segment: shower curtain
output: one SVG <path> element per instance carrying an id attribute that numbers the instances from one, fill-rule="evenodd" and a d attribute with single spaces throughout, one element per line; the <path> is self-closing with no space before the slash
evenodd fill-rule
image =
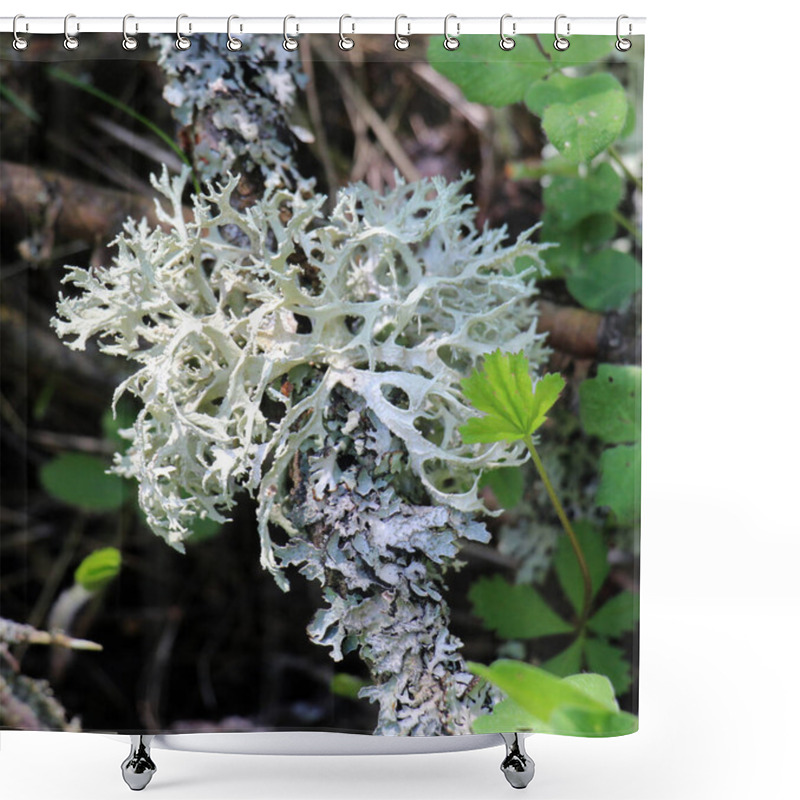
<path id="1" fill-rule="evenodd" d="M 31 36 L 24 51 L 3 44 L 0 56 L 2 531 L 0 538 L 0 729 L 164 732 L 314 730 L 413 736 L 529 731 L 585 736 L 619 735 L 637 728 L 640 397 L 642 36 L 621 51 L 614 36 L 572 36 L 562 51 L 549 36 L 515 35 L 513 49 L 500 48 L 497 35 L 463 35 L 452 50 L 438 37 L 352 36 L 244 36 L 192 35 L 180 50 L 173 35 L 139 36 L 136 49 L 121 49 L 119 34 L 84 34 L 67 50 L 57 36 Z"/>

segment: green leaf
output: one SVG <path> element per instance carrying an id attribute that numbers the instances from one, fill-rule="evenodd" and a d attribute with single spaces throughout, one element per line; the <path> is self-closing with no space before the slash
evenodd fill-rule
<path id="1" fill-rule="evenodd" d="M 532 112 L 541 118 L 548 107 L 558 104 L 569 105 L 578 101 L 598 95 L 612 92 L 624 92 L 623 87 L 615 77 L 608 73 L 600 73 L 583 77 L 568 77 L 557 72 L 545 80 L 541 80 L 531 84 L 524 98 L 525 103 Z"/>
<path id="2" fill-rule="evenodd" d="M 558 176 L 553 177 L 549 186 L 544 189 L 543 199 L 549 215 L 553 216 L 555 224 L 564 230 L 568 230 L 590 215 L 614 211 L 622 199 L 623 191 L 622 180 L 610 164 L 604 162 L 598 165 L 584 177 L 574 177 Z"/>
<path id="3" fill-rule="evenodd" d="M 584 637 L 580 636 L 567 648 L 557 655 L 546 661 L 542 664 L 542 668 L 558 676 L 562 677 L 578 673 L 582 669 L 583 661 Z"/>
<path id="4" fill-rule="evenodd" d="M 607 558 L 607 550 L 601 532 L 584 519 L 573 522 L 573 529 L 586 559 L 592 584 L 593 599 L 602 586 L 608 575 L 609 569 Z M 580 613 L 583 607 L 584 586 L 581 571 L 570 542 L 566 536 L 560 536 L 554 558 L 554 566 L 561 586 L 576 612 Z"/>
<path id="5" fill-rule="evenodd" d="M 131 404 L 120 402 L 117 407 L 116 418 L 110 408 L 101 416 L 101 425 L 104 435 L 113 445 L 119 451 L 123 451 L 127 449 L 131 443 L 130 440 L 123 438 L 119 433 L 120 430 L 132 428 L 138 414 Z"/>
<path id="6" fill-rule="evenodd" d="M 533 39 L 527 36 L 516 37 L 516 45 L 512 51 L 503 51 L 498 46 L 498 37 L 490 35 L 472 35 L 461 37 L 458 49 L 448 52 L 442 45 L 442 38 L 432 36 L 428 50 L 428 60 L 436 70 L 459 86 L 468 100 L 478 103 L 498 107 L 521 101 L 531 83 L 546 74 L 551 68 L 550 64 L 540 52 Z"/>
<path id="7" fill-rule="evenodd" d="M 573 686 L 604 705 L 609 710 L 614 711 L 619 710 L 613 686 L 609 679 L 604 675 L 589 673 L 572 674 L 564 678 L 564 682 Z"/>
<path id="8" fill-rule="evenodd" d="M 589 629 L 598 634 L 611 637 L 619 637 L 625 632 L 635 628 L 639 613 L 638 602 L 638 597 L 629 591 L 623 591 L 605 603 L 591 618 L 587 624 Z"/>
<path id="9" fill-rule="evenodd" d="M 641 445 L 621 445 L 605 450 L 600 457 L 600 482 L 595 500 L 598 506 L 608 506 L 615 513 L 618 524 L 629 527 L 638 521 L 640 514 L 641 470 Z"/>
<path id="10" fill-rule="evenodd" d="M 577 270 L 567 276 L 567 287 L 574 298 L 586 308 L 595 311 L 606 312 L 620 309 L 641 286 L 642 274 L 641 264 L 629 254 L 609 248 L 585 257 Z"/>
<path id="11" fill-rule="evenodd" d="M 609 644 L 606 640 L 599 638 L 588 638 L 585 644 L 585 652 L 588 665 L 591 670 L 607 677 L 613 685 L 617 695 L 622 695 L 629 689 L 632 682 L 630 674 L 630 666 L 622 649 Z"/>
<path id="12" fill-rule="evenodd" d="M 617 228 L 617 223 L 610 214 L 595 214 L 587 217 L 569 229 L 561 228 L 554 216 L 546 209 L 542 217 L 543 224 L 539 234 L 539 242 L 556 242 L 558 246 L 545 251 L 544 255 L 550 278 L 562 277 L 575 271 L 586 256 L 587 248 L 605 242 L 613 236 Z"/>
<path id="13" fill-rule="evenodd" d="M 485 472 L 481 477 L 479 485 L 483 487 L 488 486 L 492 491 L 501 507 L 508 509 L 515 507 L 522 499 L 524 492 L 524 481 L 521 469 L 517 467 L 503 467 Z"/>
<path id="14" fill-rule="evenodd" d="M 621 85 L 610 90 L 592 94 L 569 102 L 556 102 L 546 106 L 542 118 L 543 129 L 552 143 L 567 159 L 576 163 L 587 162 L 615 141 L 624 127 L 628 109 L 627 99 Z M 590 78 L 576 78 L 570 80 L 585 81 L 603 76 L 590 76 Z M 534 98 L 535 103 L 542 103 L 542 96 Z M 569 91 L 568 96 L 575 93 Z"/>
<path id="15" fill-rule="evenodd" d="M 124 496 L 124 482 L 120 476 L 106 474 L 106 464 L 97 457 L 81 453 L 65 453 L 58 456 L 43 466 L 40 471 L 40 482 L 50 495 L 64 502 L 89 511 L 109 511 L 119 508 L 122 504 Z"/>
<path id="16" fill-rule="evenodd" d="M 499 660 L 489 667 L 469 662 L 468 668 L 501 689 L 514 705 L 499 704 L 500 718 L 493 722 L 494 713 L 478 719 L 472 729 L 476 732 L 507 732 L 521 729 L 580 736 L 610 736 L 633 732 L 638 724 L 636 718 L 618 710 L 613 695 L 609 695 L 608 681 L 598 675 L 577 675 L 559 679 L 540 669 L 519 661 Z"/>
<path id="17" fill-rule="evenodd" d="M 472 728 L 474 733 L 500 733 L 526 731 L 541 732 L 548 732 L 548 726 L 509 698 L 497 704 L 490 714 L 483 715 L 474 720 Z"/>
<path id="18" fill-rule="evenodd" d="M 502 659 L 489 666 L 468 662 L 468 669 L 475 674 L 484 678 L 496 686 L 526 711 L 541 720 L 547 722 L 554 711 L 561 706 L 580 708 L 590 711 L 607 711 L 606 706 L 574 686 L 540 668 L 534 667 L 524 662 Z"/>
<path id="19" fill-rule="evenodd" d="M 529 364 L 523 353 L 512 354 L 502 353 L 499 349 L 485 357 L 483 371 L 477 370 L 461 381 L 466 398 L 476 409 L 485 413 L 485 417 L 473 417 L 460 427 L 462 438 L 465 443 L 506 441 L 510 443 L 531 434 L 546 421 L 546 414 L 556 401 L 565 384 L 563 378 L 557 373 L 549 374 L 538 380 L 534 391 L 529 371 Z"/>
<path id="20" fill-rule="evenodd" d="M 332 693 L 339 696 L 354 700 L 358 700 L 358 694 L 360 689 L 368 685 L 368 682 L 357 676 L 346 673 L 337 673 L 332 676 L 330 687 Z"/>
<path id="21" fill-rule="evenodd" d="M 121 553 L 117 548 L 109 547 L 94 551 L 81 562 L 74 574 L 74 581 L 89 592 L 96 592 L 102 589 L 119 574 L 121 565 Z"/>
<path id="22" fill-rule="evenodd" d="M 481 618 L 487 628 L 496 632 L 500 637 L 508 639 L 525 639 L 573 632 L 573 627 L 555 613 L 534 588 L 528 585 L 511 585 L 500 575 L 480 578 L 471 585 L 468 595 L 474 613 Z"/>
<path id="23" fill-rule="evenodd" d="M 581 383 L 579 390 L 581 421 L 586 432 L 597 436 L 607 443 L 622 443 L 639 441 L 641 422 L 641 368 L 636 366 L 624 366 L 600 364 L 596 378 L 586 380 Z"/>
<path id="24" fill-rule="evenodd" d="M 564 708 L 555 710 L 549 722 L 549 732 L 584 737 L 605 737 L 627 735 L 636 732 L 638 728 L 638 718 L 626 712 L 597 712 L 571 708 Z"/>

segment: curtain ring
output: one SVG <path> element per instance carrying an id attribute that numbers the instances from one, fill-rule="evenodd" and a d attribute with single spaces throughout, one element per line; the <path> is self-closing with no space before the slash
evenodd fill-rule
<path id="1" fill-rule="evenodd" d="M 19 14 L 13 17 L 13 27 L 12 25 L 13 40 L 12 45 L 16 51 L 22 51 L 26 49 L 29 43 L 28 40 L 19 35 L 18 30 L 18 20 L 27 18 L 23 15 Z M 28 23 L 25 23 L 25 30 L 28 31 Z"/>
<path id="2" fill-rule="evenodd" d="M 123 17 L 122 30 L 123 37 L 121 45 L 126 51 L 134 51 L 138 46 L 138 42 L 136 38 L 128 34 L 127 29 L 127 23 L 129 19 L 135 19 L 134 15 L 128 14 Z M 138 24 L 137 22 L 134 29 L 138 32 Z"/>
<path id="3" fill-rule="evenodd" d="M 65 49 L 71 51 L 76 49 L 79 45 L 79 41 L 77 37 L 70 34 L 68 28 L 70 19 L 76 18 L 76 14 L 67 14 L 64 19 L 64 40 L 63 45 Z M 79 32 L 79 24 L 76 22 L 76 32 Z"/>
<path id="4" fill-rule="evenodd" d="M 402 19 L 408 19 L 407 15 L 398 15 L 395 19 L 395 39 L 394 46 L 399 51 L 407 50 L 410 45 L 410 40 L 406 37 L 410 36 L 410 23 L 407 23 L 408 31 L 406 36 L 401 36 L 399 32 L 399 21 Z"/>
<path id="5" fill-rule="evenodd" d="M 451 19 L 457 19 L 456 14 L 449 14 L 445 16 L 444 25 L 444 40 L 443 44 L 444 48 L 450 51 L 456 50 L 458 48 L 460 43 L 457 37 L 460 32 L 460 23 L 456 21 L 456 37 L 451 36 L 448 31 L 448 24 Z"/>
<path id="6" fill-rule="evenodd" d="M 631 40 L 627 38 L 622 38 L 620 34 L 620 24 L 623 19 L 629 19 L 628 15 L 621 15 L 617 18 L 616 31 L 617 40 L 615 44 L 616 49 L 621 52 L 626 52 L 631 48 L 632 44 Z M 632 31 L 632 27 L 631 23 L 628 23 L 628 35 L 631 35 Z"/>
<path id="7" fill-rule="evenodd" d="M 555 37 L 554 44 L 554 48 L 560 52 L 567 50 L 570 44 L 567 39 L 560 36 L 558 29 L 559 20 L 568 18 L 565 14 L 560 14 L 555 17 L 554 30 Z M 570 23 L 567 21 L 567 35 L 570 35 Z"/>
<path id="8" fill-rule="evenodd" d="M 175 46 L 178 50 L 183 51 L 188 50 L 191 45 L 191 41 L 187 37 L 183 36 L 180 30 L 181 20 L 188 18 L 188 14 L 179 14 L 176 19 L 176 37 Z M 191 23 L 189 26 L 189 30 L 191 33 Z"/>
<path id="9" fill-rule="evenodd" d="M 235 15 L 228 16 L 227 29 L 227 34 L 228 40 L 226 44 L 228 51 L 237 51 L 241 49 L 243 45 L 241 40 L 232 36 L 231 29 L 233 20 L 237 20 L 240 18 Z"/>
<path id="10" fill-rule="evenodd" d="M 297 49 L 299 44 L 297 39 L 293 38 L 288 35 L 288 24 L 289 20 L 296 20 L 296 17 L 289 15 L 284 18 L 283 31 L 284 40 L 283 43 L 283 48 L 287 51 L 291 52 Z M 296 33 L 299 33 L 299 24 L 296 28 Z"/>
<path id="11" fill-rule="evenodd" d="M 340 38 L 339 43 L 339 47 L 344 51 L 349 51 L 354 47 L 355 43 L 353 39 L 344 35 L 343 30 L 343 26 L 344 20 L 348 19 L 353 20 L 350 15 L 345 14 L 340 17 L 339 24 L 339 34 Z M 352 27 L 352 33 L 355 29 L 355 25 L 353 22 Z"/>
<path id="12" fill-rule="evenodd" d="M 512 18 L 512 14 L 503 14 L 500 20 L 500 38 L 499 45 L 502 50 L 509 51 L 515 47 L 515 40 L 504 33 L 504 24 L 506 19 Z M 516 35 L 516 23 L 512 23 L 512 34 Z"/>

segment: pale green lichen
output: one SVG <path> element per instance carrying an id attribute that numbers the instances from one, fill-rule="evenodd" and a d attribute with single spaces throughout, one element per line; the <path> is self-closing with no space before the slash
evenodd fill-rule
<path id="1" fill-rule="evenodd" d="M 539 249 L 526 231 L 511 247 L 502 244 L 506 231 L 475 228 L 475 211 L 461 192 L 465 180 L 451 184 L 439 178 L 398 186 L 382 197 L 361 184 L 343 189 L 328 220 L 318 219 L 325 199 L 303 183 L 291 191 L 276 177 L 267 181 L 266 193 L 250 208 L 239 212 L 229 203 L 236 179 L 194 199 L 193 220 L 184 222 L 181 200 L 188 173 L 154 182 L 172 207 L 157 209 L 164 228 L 129 221 L 117 241 L 120 250 L 112 266 L 92 269 L 70 268 L 64 280 L 79 289 L 77 296 L 60 298 L 54 328 L 70 347 L 81 350 L 95 336 L 101 351 L 131 359 L 139 368 L 116 389 L 115 401 L 128 391 L 141 402 L 127 453 L 117 457 L 116 471 L 139 480 L 139 501 L 153 529 L 180 550 L 197 515 L 222 521 L 242 488 L 257 497 L 263 563 L 286 589 L 267 526 L 276 522 L 291 534 L 298 532 L 285 513 L 287 468 L 305 441 L 323 442 L 331 393 L 338 385 L 348 388 L 405 447 L 407 464 L 431 502 L 464 512 L 484 511 L 477 489 L 481 469 L 520 463 L 525 457 L 517 445 L 464 445 L 457 429 L 473 413 L 464 400 L 459 381 L 492 349 L 524 350 L 534 365 L 543 357 L 542 335 L 536 332 L 531 276 L 541 268 Z M 231 244 L 220 231 L 233 224 L 247 237 L 247 246 Z"/>

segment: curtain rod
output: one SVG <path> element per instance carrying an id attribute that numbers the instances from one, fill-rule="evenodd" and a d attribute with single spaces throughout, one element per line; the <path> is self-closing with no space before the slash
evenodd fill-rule
<path id="1" fill-rule="evenodd" d="M 345 15 L 340 22 L 340 17 L 311 17 L 291 15 L 287 17 L 234 17 L 231 29 L 234 34 L 284 33 L 285 25 L 291 35 L 307 33 L 345 34 L 395 34 L 396 26 L 403 37 L 418 34 L 444 34 L 445 22 L 444 17 L 365 17 Z M 617 17 L 574 17 L 559 15 L 558 29 L 561 35 L 615 35 L 617 31 Z M 460 17 L 451 14 L 447 28 L 451 35 L 463 35 L 500 32 L 500 17 Z M 122 32 L 122 17 L 96 17 L 69 15 L 69 34 Z M 527 34 L 553 34 L 555 17 L 517 17 L 506 15 L 503 28 L 508 36 Z M 177 20 L 173 17 L 129 16 L 126 27 L 128 35 L 155 33 L 176 33 Z M 17 23 L 17 34 L 65 34 L 65 17 L 19 16 Z M 181 15 L 180 30 L 184 36 L 207 33 L 227 33 L 229 18 Z M 623 17 L 621 31 L 622 36 L 640 35 L 645 33 L 645 17 Z M 14 17 L 0 17 L 0 32 L 12 33 Z"/>

